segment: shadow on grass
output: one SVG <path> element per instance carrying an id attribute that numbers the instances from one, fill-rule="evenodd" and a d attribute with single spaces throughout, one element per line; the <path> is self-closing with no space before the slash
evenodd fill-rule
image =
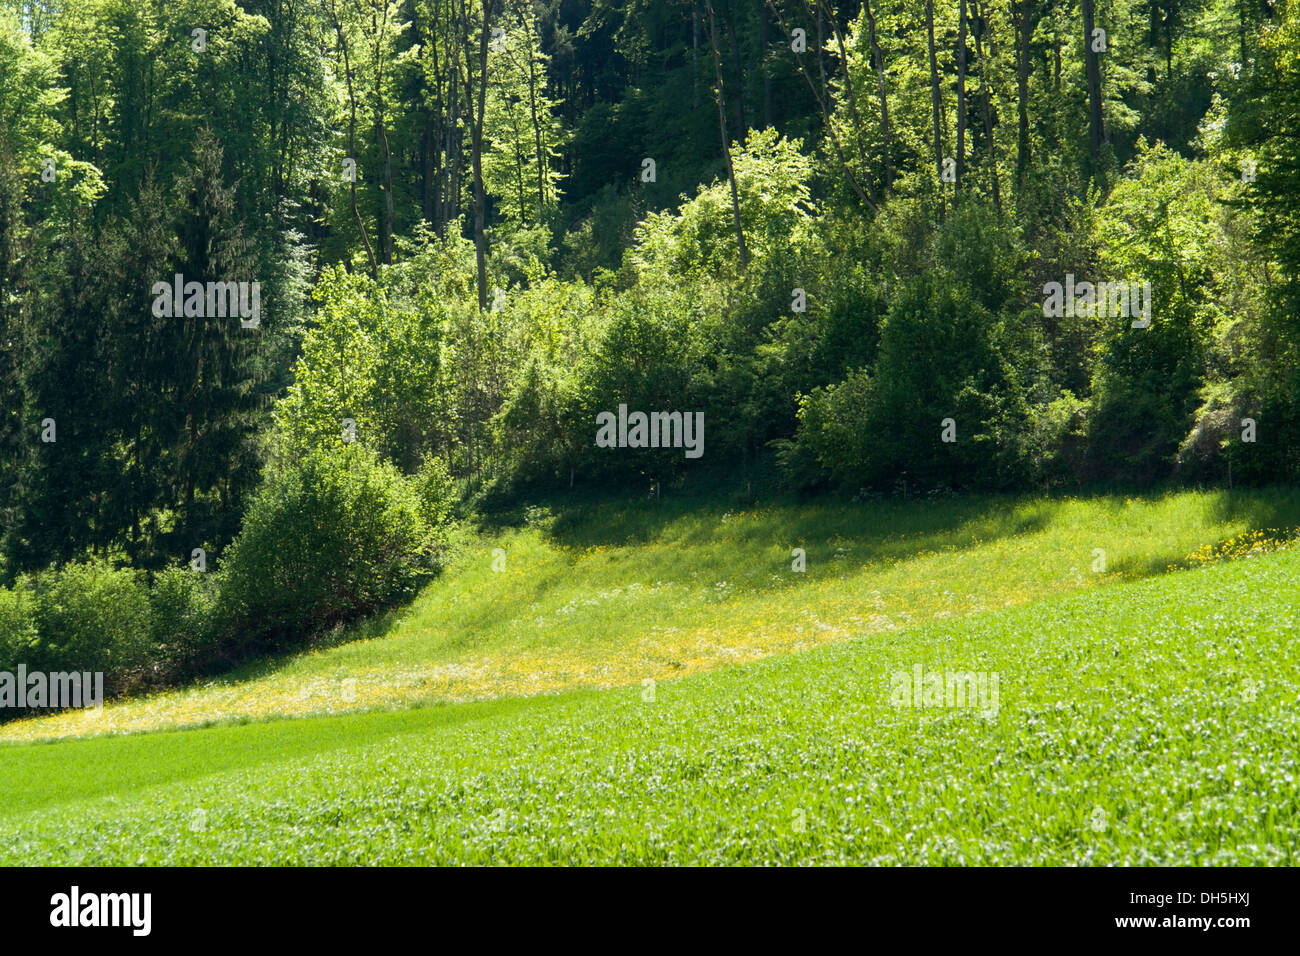
<path id="1" fill-rule="evenodd" d="M 918 500 L 879 499 L 856 503 L 834 498 L 775 498 L 742 506 L 726 494 L 695 492 L 654 497 L 586 493 L 558 496 L 514 514 L 520 521 L 495 519 L 479 529 L 486 531 L 521 525 L 538 526 L 556 544 L 575 549 L 666 544 L 683 550 L 700 549 L 689 564 L 692 568 L 714 570 L 735 563 L 735 551 L 760 553 L 774 545 L 850 553 L 856 562 L 903 560 L 934 552 L 954 552 L 1001 539 L 1045 532 L 1068 501 L 1087 501 L 1093 509 L 1117 513 L 1126 507 L 1127 497 L 1107 491 L 1037 497 L 978 495 Z M 251 660 L 223 672 L 209 674 L 169 689 L 181 692 L 207 685 L 231 685 L 274 675 L 303 654 L 390 635 L 410 604 L 329 631 L 305 646 Z M 1249 530 L 1292 529 L 1300 526 L 1300 488 L 1290 487 L 1213 491 L 1212 520 L 1245 524 Z M 1124 579 L 1145 578 L 1196 565 L 1186 553 L 1169 553 L 1117 559 L 1110 568 Z M 534 585 L 534 601 L 558 582 L 545 576 Z M 841 573 L 828 562 L 820 561 L 812 576 Z M 439 577 L 429 587 L 457 587 L 456 582 Z M 755 584 L 772 570 L 756 566 Z M 1234 536 L 1226 535 L 1203 544 L 1217 546 Z M 1140 496 L 1139 501 L 1153 502 L 1161 495 Z"/>
<path id="2" fill-rule="evenodd" d="M 1044 499 L 981 496 L 937 499 L 928 502 L 886 500 L 866 501 L 774 499 L 742 508 L 719 498 L 610 499 L 599 501 L 581 501 L 557 508 L 547 530 L 551 539 L 562 546 L 575 548 L 636 546 L 667 541 L 686 547 L 723 539 L 738 545 L 767 546 L 779 535 L 780 544 L 849 542 L 891 554 L 912 553 L 943 545 L 956 545 L 1033 532 L 1046 527 L 1060 502 Z"/>
<path id="3" fill-rule="evenodd" d="M 228 669 L 197 677 L 189 681 L 166 688 L 167 693 L 213 685 L 218 686 L 237 684 L 273 675 L 304 654 L 371 639 L 386 637 L 410 605 L 406 604 L 380 612 L 355 622 L 337 625 L 306 643 L 277 653 L 264 655 L 241 663 Z"/>
<path id="4" fill-rule="evenodd" d="M 1221 490 L 1214 512 L 1216 518 L 1227 521 L 1245 521 L 1252 530 L 1293 529 L 1300 525 L 1300 488 L 1293 486 L 1277 486 L 1272 488 L 1240 490 Z"/>

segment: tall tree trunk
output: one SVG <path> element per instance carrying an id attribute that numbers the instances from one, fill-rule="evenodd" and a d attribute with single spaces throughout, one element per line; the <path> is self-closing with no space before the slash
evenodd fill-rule
<path id="1" fill-rule="evenodd" d="M 476 57 L 478 72 L 476 85 L 474 69 L 467 56 L 465 68 L 466 105 L 468 111 L 471 143 L 471 162 L 473 182 L 474 227 L 477 297 L 480 310 L 486 310 L 488 304 L 486 266 L 486 200 L 482 169 L 483 133 L 489 43 L 491 32 L 491 18 L 494 0 L 482 0 L 482 21 Z M 461 4 L 463 29 L 458 31 L 459 35 L 468 37 L 469 20 Z"/>
<path id="2" fill-rule="evenodd" d="M 770 32 L 770 14 L 765 3 L 761 8 L 760 64 L 763 86 L 763 120 L 765 129 L 773 126 L 772 97 L 772 78 L 767 62 L 769 52 Z"/>
<path id="3" fill-rule="evenodd" d="M 942 105 L 940 84 L 937 63 L 934 29 L 933 0 L 925 0 L 925 10 L 929 63 L 931 82 L 934 144 L 936 168 L 940 184 L 942 184 L 943 163 L 942 142 Z M 940 221 L 944 216 L 944 203 L 941 190 L 940 207 Z"/>
<path id="4" fill-rule="evenodd" d="M 430 214 L 427 216 L 438 236 L 445 237 L 449 206 L 446 195 L 449 190 L 449 178 L 452 159 L 450 155 L 450 127 L 455 125 L 454 107 L 449 98 L 449 87 L 454 78 L 454 71 L 444 68 L 444 60 L 439 54 L 439 31 L 443 29 L 441 16 L 442 2 L 434 0 L 431 10 L 427 44 L 432 60 L 434 101 L 438 107 L 430 113 L 435 119 L 431 132 L 432 139 L 431 152 L 436 164 L 436 172 L 433 177 Z"/>
<path id="5" fill-rule="evenodd" d="M 884 162 L 884 180 L 886 189 L 892 186 L 893 174 L 890 140 L 891 136 L 886 81 L 882 54 L 878 43 L 875 18 L 869 0 L 864 0 L 864 11 L 868 22 L 871 51 L 878 87 L 880 101 L 882 146 Z"/>
<path id="6" fill-rule="evenodd" d="M 516 128 L 514 137 L 515 147 L 515 164 L 517 179 L 517 201 L 519 205 L 521 222 L 527 223 L 529 219 L 526 215 L 526 191 L 524 177 L 524 160 Z M 531 191 L 531 185 L 528 190 Z"/>
<path id="7" fill-rule="evenodd" d="M 859 160 L 865 165 L 869 162 L 864 144 L 862 132 L 862 125 L 858 111 L 856 95 L 849 68 L 849 61 L 841 30 L 832 10 L 826 9 L 827 15 L 831 23 L 841 60 L 846 94 L 850 108 L 850 117 L 854 127 L 855 139 L 858 148 Z M 826 8 L 823 2 L 822 9 Z"/>
<path id="8" fill-rule="evenodd" d="M 989 62 L 985 58 L 983 40 L 983 34 L 988 28 L 990 21 L 989 10 L 982 0 L 974 0 L 979 21 L 979 29 L 975 36 L 976 50 L 980 71 L 980 87 L 985 135 L 987 145 L 992 197 L 997 216 L 1001 221 L 1002 215 L 996 145 L 992 120 Z M 991 35 L 988 42 L 989 55 L 993 59 L 997 58 Z"/>
<path id="9" fill-rule="evenodd" d="M 745 81 L 744 65 L 740 55 L 734 21 L 734 13 L 733 4 L 729 2 L 725 21 L 736 78 L 736 99 L 735 114 L 739 140 L 743 142 L 747 133 L 748 125 L 745 109 L 744 91 Z"/>
<path id="10" fill-rule="evenodd" d="M 394 204 L 392 190 L 392 168 L 391 157 L 386 129 L 381 112 L 377 122 L 383 155 L 384 188 L 385 206 L 383 245 L 384 263 L 392 264 L 394 223 Z"/>
<path id="11" fill-rule="evenodd" d="M 1153 50 L 1159 45 L 1160 39 L 1161 17 L 1161 8 L 1159 3 L 1154 0 L 1148 0 L 1148 43 Z M 1154 84 L 1157 80 L 1157 71 L 1153 60 L 1147 70 L 1147 78 L 1149 82 Z"/>
<path id="12" fill-rule="evenodd" d="M 530 110 L 534 136 L 537 167 L 538 203 L 538 212 L 539 222 L 545 208 L 546 200 L 545 178 L 547 159 L 544 149 L 537 105 L 537 81 L 533 37 L 527 19 L 521 10 L 520 20 L 525 32 L 529 72 L 529 90 Z"/>
<path id="13" fill-rule="evenodd" d="M 1101 94 L 1100 66 L 1097 53 L 1093 48 L 1093 33 L 1095 26 L 1095 0 L 1081 0 L 1084 31 L 1084 45 L 1089 101 L 1090 129 L 1090 148 L 1094 162 L 1099 158 L 1104 135 Z"/>
<path id="14" fill-rule="evenodd" d="M 459 74 L 456 68 L 456 53 L 449 62 L 448 99 L 444 129 L 445 140 L 444 153 L 447 165 L 443 218 L 444 230 L 460 213 L 461 175 L 462 156 L 461 124 L 457 121 L 460 115 L 459 92 Z"/>
<path id="15" fill-rule="evenodd" d="M 1247 0 L 1237 0 L 1239 26 L 1239 58 L 1243 71 L 1246 67 L 1248 54 L 1247 49 Z"/>
<path id="16" fill-rule="evenodd" d="M 879 209 L 873 197 L 869 182 L 865 187 L 858 180 L 846 160 L 841 142 L 831 121 L 825 95 L 825 75 L 821 73 L 822 83 L 820 87 L 814 82 L 803 62 L 802 56 L 797 54 L 796 61 L 800 73 L 804 78 L 822 115 L 823 127 L 831 141 L 842 170 L 849 184 L 855 193 L 874 215 Z M 792 34 L 778 8 L 774 5 L 773 0 L 766 0 L 767 5 L 775 16 L 788 42 L 792 40 Z"/>
<path id="17" fill-rule="evenodd" d="M 967 119 L 966 78 L 967 71 L 966 56 L 967 8 L 965 0 L 958 0 L 959 10 L 959 25 L 957 47 L 957 64 L 958 72 L 957 95 L 956 166 L 956 184 L 959 191 L 963 183 L 965 171 L 965 138 Z"/>
<path id="18" fill-rule="evenodd" d="M 344 28 L 336 7 L 332 3 L 329 8 L 344 61 L 345 74 L 350 110 L 348 140 L 349 156 L 355 163 L 355 133 L 357 106 L 353 81 L 353 73 L 350 63 L 350 55 Z M 355 173 L 350 181 L 350 203 L 354 221 L 364 245 L 372 276 L 378 276 L 377 261 L 358 207 Z"/>
<path id="19" fill-rule="evenodd" d="M 436 138 L 434 131 L 433 111 L 426 107 L 421 110 L 423 117 L 420 153 L 419 159 L 421 171 L 421 218 L 432 225 L 434 221 L 433 204 L 435 169 L 434 155 Z"/>
<path id="20" fill-rule="evenodd" d="M 822 91 L 828 95 L 828 87 L 824 62 L 824 46 L 822 9 L 819 4 L 816 10 L 816 33 L 815 37 L 817 54 L 818 71 Z"/>
<path id="21" fill-rule="evenodd" d="M 422 69 L 419 76 L 418 112 L 421 118 L 418 162 L 420 171 L 420 202 L 421 218 L 436 229 L 434 198 L 436 187 L 436 167 L 437 137 L 435 113 L 430 103 L 437 98 L 430 95 L 428 76 Z M 435 64 L 435 86 L 437 71 L 436 39 L 427 31 L 418 15 L 419 8 L 418 4 L 413 6 L 416 12 L 411 19 L 414 42 L 423 48 L 432 50 Z"/>
<path id="22" fill-rule="evenodd" d="M 699 77 L 698 62 L 699 28 L 698 8 L 693 1 L 692 10 L 692 67 L 693 89 L 693 107 L 698 108 L 699 104 Z"/>
<path id="23" fill-rule="evenodd" d="M 715 72 L 717 87 L 717 98 L 720 132 L 730 187 L 734 223 L 737 237 L 741 269 L 748 269 L 748 255 L 745 243 L 738 197 L 738 191 L 731 154 L 729 137 L 727 132 L 725 100 L 721 59 L 718 47 L 716 21 L 711 0 L 705 0 L 709 19 L 711 45 L 715 66 Z"/>
<path id="24" fill-rule="evenodd" d="M 385 2 L 381 21 L 377 23 L 372 12 L 372 26 L 375 30 L 374 46 L 376 66 L 375 93 L 376 97 L 376 112 L 375 121 L 377 136 L 382 149 L 384 185 L 384 213 L 382 243 L 384 262 L 391 265 L 392 261 L 394 222 L 394 205 L 392 193 L 392 162 L 386 127 L 383 93 L 383 38 L 387 32 L 387 25 L 390 9 Z"/>
<path id="25" fill-rule="evenodd" d="M 1016 172 L 1017 184 L 1022 183 L 1031 161 L 1031 145 L 1029 129 L 1029 95 L 1028 84 L 1030 72 L 1030 48 L 1034 25 L 1027 6 L 1033 0 L 1012 0 L 1012 8 L 1016 37 L 1017 99 L 1018 125 Z"/>

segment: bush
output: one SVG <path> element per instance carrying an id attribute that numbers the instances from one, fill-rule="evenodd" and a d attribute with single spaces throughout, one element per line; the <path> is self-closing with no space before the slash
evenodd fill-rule
<path id="1" fill-rule="evenodd" d="M 0 589 L 0 671 L 15 672 L 18 664 L 29 662 L 38 640 L 33 604 L 26 589 L 21 587 L 14 589 Z"/>
<path id="2" fill-rule="evenodd" d="M 313 451 L 291 466 L 271 475 L 252 501 L 241 532 L 227 552 L 220 576 L 219 610 L 233 651 L 270 649 L 281 643 L 301 641 L 325 628 L 361 617 L 410 597 L 436 569 L 440 538 L 427 519 L 428 507 L 421 499 L 417 484 L 358 444 Z"/>
<path id="3" fill-rule="evenodd" d="M 31 647 L 28 669 L 50 671 L 73 670 L 105 673 L 106 687 L 117 693 L 135 681 L 149 662 L 151 613 L 147 592 L 137 572 L 115 568 L 104 560 L 69 565 L 33 575 L 19 583 L 30 588 L 34 612 L 32 617 L 39 637 Z"/>
<path id="4" fill-rule="evenodd" d="M 1045 370 L 1050 364 L 1037 307 L 1030 305 L 1021 275 L 1026 257 L 1019 240 L 988 207 L 972 202 L 959 205 L 923 248 L 911 254 L 923 268 L 880 280 L 881 307 L 887 302 L 871 365 L 849 372 L 841 382 L 809 390 L 799 401 L 796 441 L 778 446 L 787 481 L 800 488 L 816 485 L 821 473 L 847 488 L 1007 488 L 1049 471 L 1072 432 L 1076 410 L 1069 402 L 1053 405 L 1060 397 Z M 867 290 L 862 301 L 872 302 L 869 275 L 857 278 Z M 949 420 L 954 432 L 944 435 Z"/>
<path id="5" fill-rule="evenodd" d="M 412 480 L 418 496 L 421 513 L 429 529 L 435 532 L 446 527 L 451 519 L 456 497 L 455 486 L 443 459 L 431 455 L 423 461 L 419 470 Z"/>
<path id="6" fill-rule="evenodd" d="M 153 681 L 168 682 L 198 668 L 211 652 L 214 635 L 215 590 L 209 585 L 211 578 L 189 569 L 173 567 L 157 574 L 149 593 L 149 601 L 152 613 L 150 638 Z"/>

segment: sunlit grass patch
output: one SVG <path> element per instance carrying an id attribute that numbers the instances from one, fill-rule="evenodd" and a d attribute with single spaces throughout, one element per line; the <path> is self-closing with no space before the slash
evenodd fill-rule
<path id="1" fill-rule="evenodd" d="M 991 498 L 861 504 L 782 502 L 742 508 L 727 504 L 671 501 L 602 504 L 485 537 L 460 552 L 446 573 L 409 606 L 313 651 L 168 693 L 110 703 L 101 714 L 70 712 L 0 726 L 0 740 L 162 729 L 226 720 L 338 713 L 430 701 L 461 701 L 668 680 L 702 670 L 1041 599 L 1048 596 L 1187 566 L 1200 553 L 1230 557 L 1257 551 L 1261 528 L 1300 523 L 1300 500 L 1294 493 L 1269 492 L 1186 492 L 1147 498 Z M 795 548 L 805 551 L 806 571 L 792 570 Z"/>
<path id="2" fill-rule="evenodd" d="M 1294 865 L 1300 837 L 1295 702 L 1300 689 L 1300 553 L 1290 551 L 1046 599 L 1036 603 L 835 642 L 819 648 L 641 687 L 159 733 L 6 746 L 0 764 L 0 862 L 36 864 L 671 864 Z M 920 666 L 1000 675 L 1000 701 L 995 713 L 943 706 L 903 707 L 891 699 L 890 674 Z"/>

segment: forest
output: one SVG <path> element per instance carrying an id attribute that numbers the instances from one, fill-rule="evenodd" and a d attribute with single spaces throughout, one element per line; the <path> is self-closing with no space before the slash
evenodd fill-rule
<path id="1" fill-rule="evenodd" d="M 293 644 L 406 599 L 437 572 L 473 517 L 581 493 L 668 496 L 706 485 L 737 494 L 862 498 L 1277 484 L 1300 478 L 1300 4 L 1283 0 L 234 0 L 0 0 L 0 670 L 16 663 L 108 671 L 112 693 L 164 683 Z"/>

